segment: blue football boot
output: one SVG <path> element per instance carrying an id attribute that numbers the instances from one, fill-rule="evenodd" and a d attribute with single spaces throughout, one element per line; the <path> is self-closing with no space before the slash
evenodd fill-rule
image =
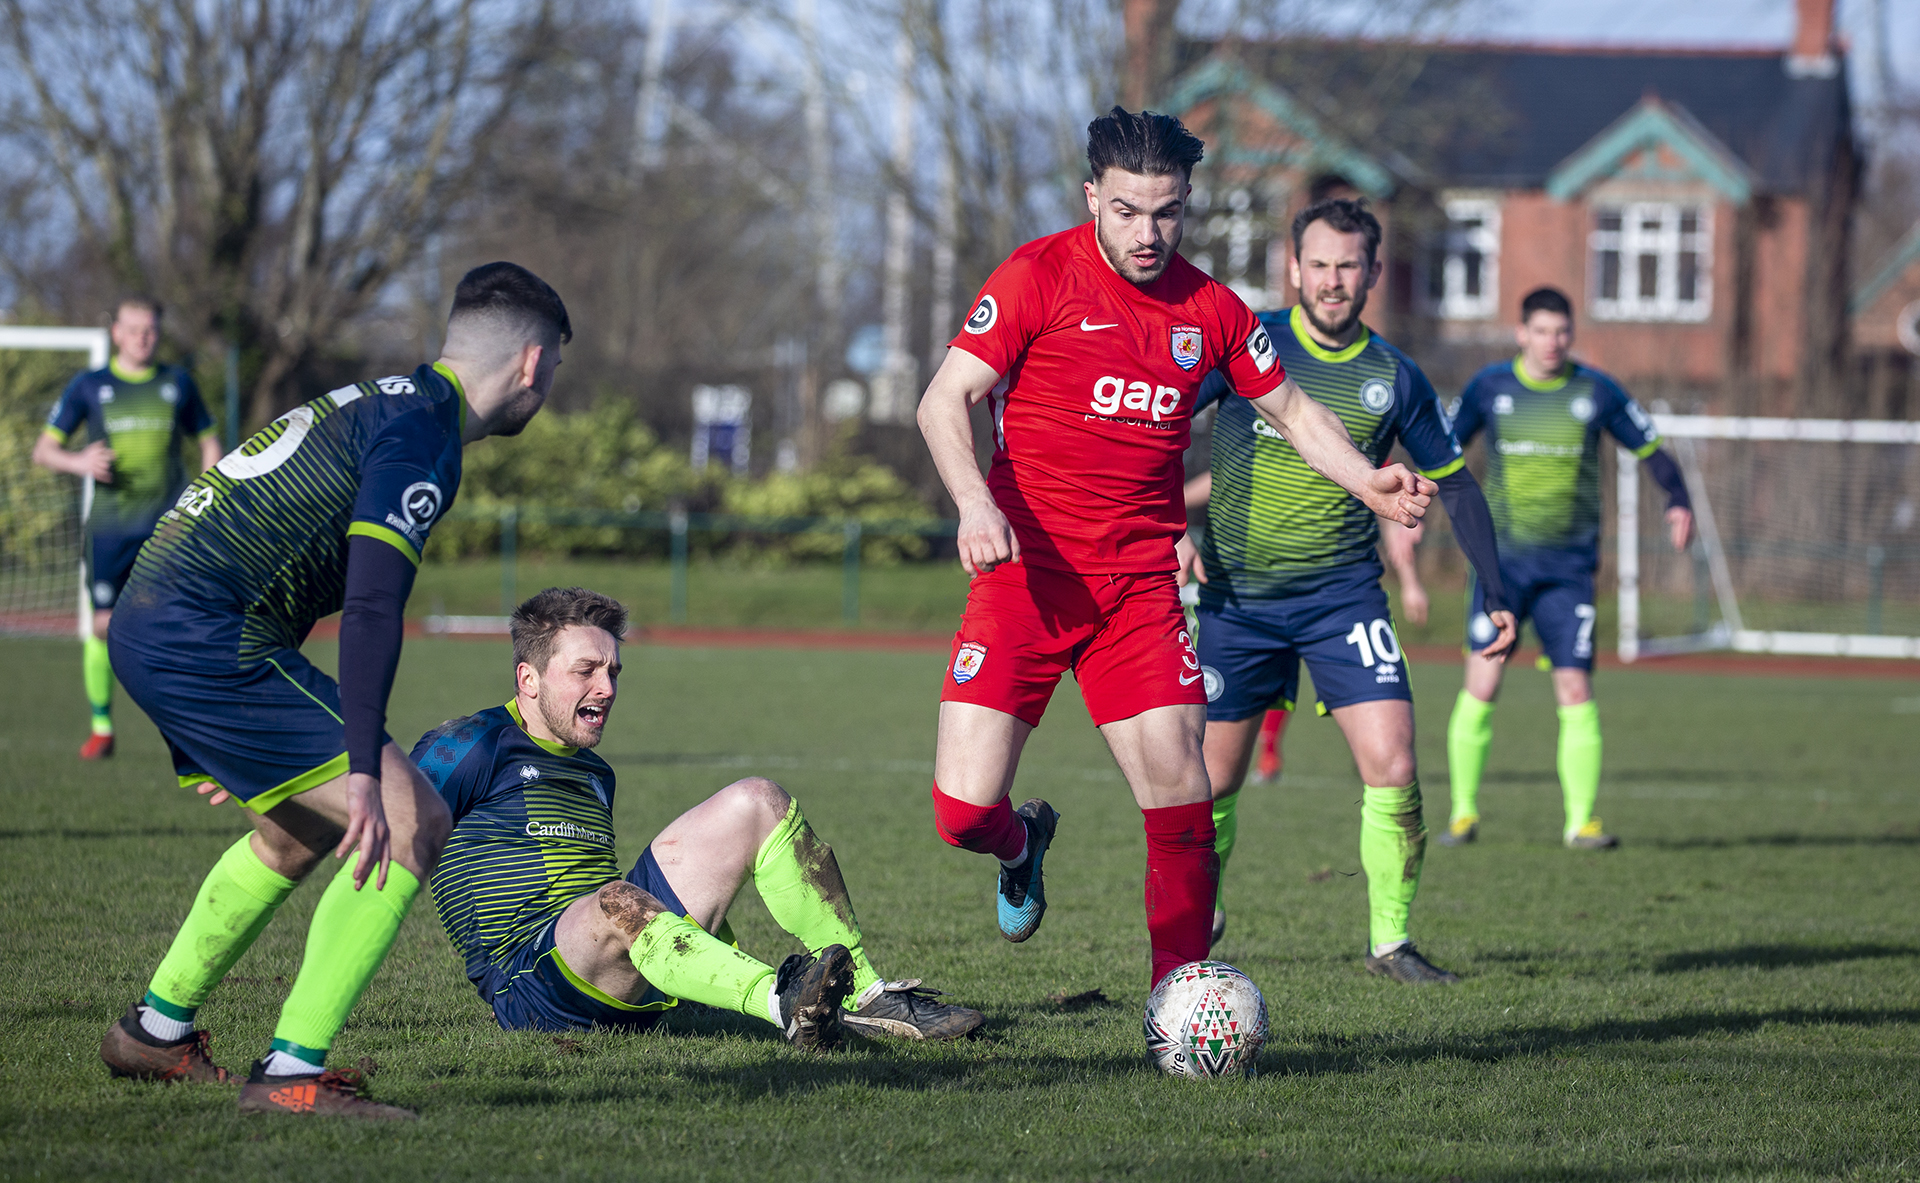
<path id="1" fill-rule="evenodd" d="M 1027 940 L 1038 928 L 1046 910 L 1041 867 L 1044 856 L 1054 836 L 1059 816 L 1044 800 L 1034 798 L 1024 803 L 1016 812 L 1027 831 L 1027 859 L 1017 868 L 1001 868 L 996 900 L 998 924 L 1003 935 L 1010 941 L 1017 943 Z"/>

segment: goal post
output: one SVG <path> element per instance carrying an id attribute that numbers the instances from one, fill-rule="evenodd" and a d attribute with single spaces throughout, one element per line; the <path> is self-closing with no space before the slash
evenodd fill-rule
<path id="1" fill-rule="evenodd" d="M 1920 532 L 1915 519 L 1920 500 L 1920 422 L 1733 417 L 1656 413 L 1653 418 L 1685 477 L 1695 514 L 1696 538 L 1687 555 L 1674 554 L 1664 537 L 1663 514 L 1641 512 L 1644 485 L 1638 460 L 1623 448 L 1617 452 L 1618 653 L 1621 659 L 1713 650 L 1779 654 L 1920 659 Z"/>
<path id="2" fill-rule="evenodd" d="M 82 639 L 92 635 L 92 610 L 86 586 L 84 556 L 80 553 L 85 523 L 91 509 L 94 486 L 91 476 L 81 478 L 78 506 L 70 528 L 36 529 L 30 541 L 15 519 L 52 516 L 65 519 L 72 503 L 61 506 L 10 505 L 6 533 L 0 537 L 0 631 L 46 631 L 39 625 L 50 614 L 63 614 L 57 602 L 66 596 L 56 589 L 63 580 L 55 574 L 50 584 L 47 576 L 64 568 L 74 572 L 77 595 L 77 632 Z M 110 338 L 106 328 L 85 327 L 0 325 L 0 350 L 86 353 L 89 369 L 105 368 L 110 358 Z"/>

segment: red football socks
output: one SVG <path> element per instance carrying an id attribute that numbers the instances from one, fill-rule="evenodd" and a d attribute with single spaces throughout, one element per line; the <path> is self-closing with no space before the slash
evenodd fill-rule
<path id="1" fill-rule="evenodd" d="M 1262 780 L 1271 780 L 1280 774 L 1283 764 L 1283 759 L 1279 744 L 1291 712 L 1280 709 L 1270 709 L 1263 717 L 1259 735 L 1258 760 L 1258 773 Z"/>
<path id="2" fill-rule="evenodd" d="M 1183 805 L 1143 810 L 1147 847 L 1145 904 L 1152 956 L 1152 985 L 1157 985 L 1169 972 L 1188 962 L 1205 959 L 1209 952 L 1213 909 L 1217 891 L 1219 861 L 1214 849 L 1215 831 L 1210 800 Z"/>
<path id="3" fill-rule="evenodd" d="M 932 792 L 937 833 L 949 844 L 969 851 L 992 854 L 1002 861 L 1013 860 L 1021 854 L 1026 845 L 1026 829 L 1005 797 L 991 806 L 978 806 L 944 794 L 935 783 Z"/>

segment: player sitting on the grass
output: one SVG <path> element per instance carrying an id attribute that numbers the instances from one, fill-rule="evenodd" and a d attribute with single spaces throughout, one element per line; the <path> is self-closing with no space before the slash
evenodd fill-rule
<path id="1" fill-rule="evenodd" d="M 843 1025 L 865 1035 L 948 1040 L 969 1034 L 985 1021 L 978 1011 L 942 1003 L 916 980 L 886 981 L 872 968 L 833 850 L 815 836 L 796 803 L 772 781 L 752 776 L 727 786 L 665 827 L 623 878 L 616 863 L 612 814 L 615 774 L 592 750 L 601 742 L 617 692 L 626 610 L 610 597 L 582 588 L 549 588 L 521 604 L 511 618 L 516 694 L 507 704 L 448 722 L 421 738 L 411 755 L 453 813 L 454 829 L 430 886 L 446 930 L 465 956 L 468 974 L 504 1029 L 575 1030 L 597 1026 L 645 1029 L 680 998 L 769 1020 L 796 1046 L 826 1050 L 839 1043 Z M 772 917 L 811 952 L 789 956 L 777 970 L 734 947 L 725 914 L 749 876 Z"/>
<path id="2" fill-rule="evenodd" d="M 1224 870 L 1237 827 L 1235 810 L 1260 718 L 1270 704 L 1294 700 L 1304 658 L 1322 705 L 1344 732 L 1363 783 L 1360 849 L 1370 900 L 1367 970 L 1406 983 L 1447 983 L 1458 979 L 1426 961 L 1410 941 L 1409 919 L 1424 860 L 1426 833 L 1415 757 L 1412 697 L 1381 578 L 1376 517 L 1253 414 L 1244 398 L 1230 398 L 1227 375 L 1216 375 L 1198 396 L 1202 404 L 1221 397 L 1212 437 L 1213 483 L 1201 549 L 1182 539 L 1183 564 L 1200 582 L 1197 647 L 1207 686 L 1205 757 L 1213 792 L 1216 847 Z M 1383 228 L 1361 202 L 1329 198 L 1305 208 L 1292 222 L 1290 273 L 1302 299 L 1290 312 L 1261 313 L 1281 361 L 1305 392 L 1334 412 L 1361 449 L 1378 464 L 1398 441 L 1439 491 L 1462 551 L 1489 582 L 1489 607 L 1499 628 L 1486 653 L 1496 658 L 1514 643 L 1512 616 L 1500 610 L 1496 543 L 1490 513 L 1426 377 L 1404 354 L 1370 332 L 1360 317 L 1384 267 L 1377 256 Z"/>
<path id="3" fill-rule="evenodd" d="M 1667 523 L 1674 550 L 1685 551 L 1693 525 L 1687 488 L 1678 467 L 1663 451 L 1651 418 L 1608 375 L 1570 360 L 1573 330 L 1571 303 L 1558 289 L 1540 287 L 1523 298 L 1517 335 L 1520 354 L 1476 373 L 1454 408 L 1454 428 L 1463 445 L 1483 430 L 1488 434 L 1486 487 L 1499 539 L 1501 572 L 1507 597 L 1522 621 L 1531 616 L 1551 667 L 1559 720 L 1557 764 L 1565 811 L 1562 841 L 1572 849 L 1609 849 L 1618 844 L 1594 814 L 1601 769 L 1601 734 L 1591 684 L 1595 611 L 1593 590 L 1600 526 L 1599 449 L 1602 430 L 1639 456 L 1668 496 Z M 1469 612 L 1467 673 L 1447 730 L 1452 799 L 1450 827 L 1438 840 L 1448 846 L 1472 842 L 1477 834 L 1479 785 L 1491 742 L 1491 718 L 1503 675 L 1501 663 L 1485 659 L 1485 648 L 1492 636 L 1478 583 Z"/>
<path id="4" fill-rule="evenodd" d="M 458 493 L 464 443 L 521 431 L 546 400 L 571 326 L 564 305 L 552 288 L 517 264 L 492 263 L 467 272 L 456 289 L 441 359 L 407 374 L 347 386 L 293 408 L 188 486 L 141 552 L 110 626 L 114 672 L 164 736 L 181 785 L 196 785 L 215 805 L 234 797 L 246 805 L 253 832 L 230 847 L 206 879 L 146 993 L 105 1035 L 100 1054 L 115 1075 L 164 1080 L 229 1081 L 208 1056 L 195 1013 L 296 887 L 332 851 L 356 856 L 329 884 L 313 912 L 305 952 L 265 1057 L 256 1062 L 238 1100 L 241 1110 L 409 1119 L 410 1111 L 366 1100 L 358 1073 L 325 1070 L 327 1051 L 387 954 L 422 882 L 430 875 L 450 827 L 446 807 L 384 730 L 385 710 L 402 645 L 404 609 L 429 533 Z M 316 620 L 341 611 L 338 684 L 299 651 Z"/>

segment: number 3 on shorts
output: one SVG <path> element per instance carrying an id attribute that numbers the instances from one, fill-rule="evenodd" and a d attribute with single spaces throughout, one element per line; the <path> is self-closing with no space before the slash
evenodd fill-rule
<path id="1" fill-rule="evenodd" d="M 1345 638 L 1346 643 L 1357 646 L 1359 663 L 1365 668 L 1372 668 L 1378 661 L 1392 664 L 1401 661 L 1402 653 L 1390 622 L 1383 618 L 1377 618 L 1369 624 L 1357 622 Z"/>

